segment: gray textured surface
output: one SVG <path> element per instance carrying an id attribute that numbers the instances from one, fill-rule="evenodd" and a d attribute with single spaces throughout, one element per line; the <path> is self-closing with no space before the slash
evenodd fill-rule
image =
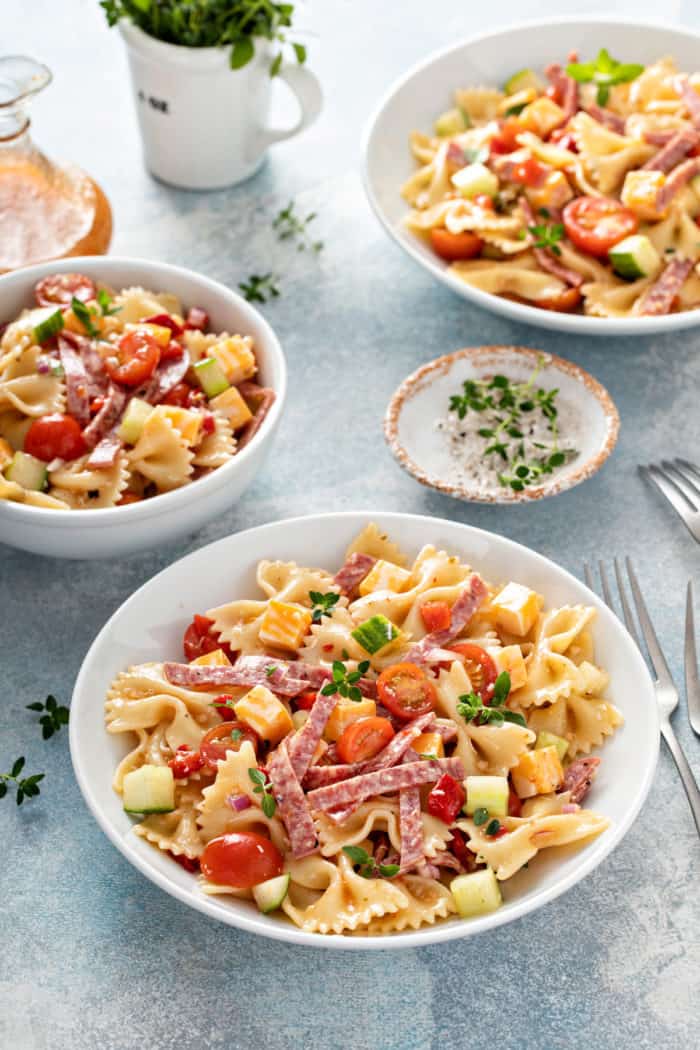
<path id="1" fill-rule="evenodd" d="M 322 39 L 311 51 L 329 97 L 323 119 L 303 140 L 279 147 L 264 172 L 243 188 L 207 195 L 179 193 L 154 183 L 142 171 L 120 40 L 106 32 L 91 0 L 4 0 L 4 51 L 33 53 L 53 67 L 57 82 L 35 109 L 35 134 L 48 151 L 80 161 L 101 180 L 116 208 L 115 252 L 177 261 L 233 285 L 250 272 L 273 267 L 282 275 L 283 296 L 264 310 L 283 341 L 292 375 L 288 406 L 274 455 L 239 507 L 178 547 L 102 565 L 51 561 L 2 548 L 0 555 L 3 701 L 0 707 L 0 764 L 4 770 L 18 753 L 47 774 L 41 799 L 17 810 L 9 798 L 0 804 L 0 826 L 6 853 L 1 885 L 0 1046 L 13 1050 L 226 1047 L 354 1046 L 362 1050 L 445 1048 L 668 1048 L 697 1046 L 700 960 L 698 842 L 675 768 L 663 750 L 649 801 L 622 845 L 591 877 L 542 911 L 481 938 L 397 954 L 332 954 L 258 940 L 217 925 L 172 900 L 132 869 L 101 833 L 82 802 L 70 768 L 66 732 L 44 744 L 24 704 L 52 692 L 66 702 L 83 656 L 99 627 L 133 589 L 180 555 L 233 530 L 299 513 L 368 506 L 426 513 L 473 523 L 524 542 L 578 573 L 583 557 L 629 552 L 637 561 L 672 668 L 681 681 L 682 587 L 698 571 L 699 549 L 669 510 L 635 475 L 638 460 L 683 453 L 698 457 L 698 334 L 611 343 L 563 338 L 516 326 L 476 310 L 434 283 L 386 240 L 366 206 L 356 171 L 360 128 L 379 91 L 422 54 L 488 22 L 453 0 L 376 4 L 368 0 L 317 0 L 310 22 Z M 466 506 L 423 490 L 396 466 L 382 442 L 381 419 L 387 399 L 403 376 L 438 353 L 481 342 L 516 342 L 561 352 L 587 368 L 608 387 L 623 417 L 620 444 L 601 474 L 577 490 L 532 507 L 500 509 Z M 276 246 L 268 222 L 291 195 L 315 211 L 326 248 L 318 262 Z M 700 748 L 681 707 L 674 722 L 695 770 L 700 775 Z M 555 4 L 501 3 L 501 23 L 555 9 Z M 666 5 L 668 16 L 695 18 L 688 3 Z M 601 2 L 559 6 L 569 12 L 610 9 Z M 615 5 L 619 12 L 654 13 L 648 3 Z"/>

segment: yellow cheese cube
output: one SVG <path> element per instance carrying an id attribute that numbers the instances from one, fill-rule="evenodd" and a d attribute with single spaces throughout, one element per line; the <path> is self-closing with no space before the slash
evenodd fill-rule
<path id="1" fill-rule="evenodd" d="M 148 418 L 166 418 L 180 434 L 185 442 L 191 446 L 197 444 L 200 440 L 203 417 L 201 413 L 195 412 L 178 406 L 164 405 L 157 405 Z"/>
<path id="2" fill-rule="evenodd" d="M 666 182 L 666 177 L 663 172 L 651 170 L 637 170 L 627 172 L 621 194 L 622 203 L 633 211 L 642 219 L 649 221 L 655 221 L 661 219 L 666 211 L 657 207 L 657 195 Z"/>
<path id="3" fill-rule="evenodd" d="M 312 612 L 304 607 L 271 599 L 262 618 L 259 634 L 260 642 L 276 647 L 294 650 L 299 647 L 312 622 Z"/>
<path id="4" fill-rule="evenodd" d="M 14 454 L 14 451 L 8 441 L 4 438 L 0 438 L 0 472 L 4 469 L 13 458 Z"/>
<path id="5" fill-rule="evenodd" d="M 564 772 L 556 746 L 551 745 L 540 749 L 524 752 L 518 763 L 511 771 L 512 780 L 515 790 L 520 798 L 527 798 L 556 791 L 563 782 Z"/>
<path id="6" fill-rule="evenodd" d="M 511 581 L 493 600 L 491 604 L 491 617 L 495 623 L 509 633 L 520 636 L 526 635 L 532 627 L 538 615 L 540 606 L 538 594 L 523 585 Z"/>
<path id="7" fill-rule="evenodd" d="M 252 417 L 252 413 L 236 386 L 232 386 L 209 401 L 210 407 L 225 416 L 234 431 L 244 426 Z"/>
<path id="8" fill-rule="evenodd" d="M 533 102 L 537 97 L 537 92 L 534 87 L 530 87 L 506 96 L 498 103 L 497 112 L 500 116 L 506 116 L 509 110 L 515 107 L 521 107 Z"/>
<path id="9" fill-rule="evenodd" d="M 347 726 L 363 718 L 372 717 L 376 714 L 376 704 L 373 700 L 366 698 L 356 702 L 345 698 L 339 697 L 336 705 L 327 723 L 323 734 L 325 739 L 333 742 L 338 740 Z"/>
<path id="10" fill-rule="evenodd" d="M 237 718 L 249 725 L 260 737 L 272 744 L 276 744 L 295 728 L 290 713 L 281 701 L 265 686 L 259 685 L 253 688 L 234 705 L 234 710 Z"/>
<path id="11" fill-rule="evenodd" d="M 557 209 L 562 207 L 574 197 L 574 192 L 570 185 L 566 176 L 562 171 L 553 171 L 548 173 L 541 186 L 527 188 L 526 195 L 534 208 Z"/>
<path id="12" fill-rule="evenodd" d="M 410 572 L 391 562 L 379 559 L 374 565 L 368 574 L 359 585 L 359 592 L 362 597 L 376 590 L 390 590 L 397 593 L 404 590 L 411 576 Z"/>
<path id="13" fill-rule="evenodd" d="M 501 648 L 489 648 L 487 651 L 494 661 L 499 674 L 503 672 L 508 673 L 511 683 L 511 690 L 515 691 L 525 685 L 527 678 L 527 673 L 523 655 L 519 645 L 511 645 Z"/>
<path id="14" fill-rule="evenodd" d="M 541 96 L 525 108 L 519 116 L 520 122 L 525 126 L 543 138 L 547 137 L 551 131 L 558 127 L 564 122 L 565 114 L 562 108 L 551 99 L 546 96 Z"/>
<path id="15" fill-rule="evenodd" d="M 190 666 L 230 666 L 231 662 L 222 649 L 217 649 L 190 661 Z"/>
<path id="16" fill-rule="evenodd" d="M 411 748 L 420 755 L 426 755 L 435 756 L 440 758 L 444 757 L 444 745 L 442 735 L 436 732 L 426 732 L 419 735 L 411 744 Z"/>
<path id="17" fill-rule="evenodd" d="M 256 372 L 256 361 L 253 353 L 251 337 L 235 335 L 222 340 L 214 344 L 209 351 L 209 355 L 216 359 L 231 384 L 235 385 L 254 376 Z"/>
<path id="18" fill-rule="evenodd" d="M 137 323 L 126 323 L 124 326 L 125 333 L 134 332 L 138 332 L 146 334 L 153 338 L 161 348 L 168 347 L 172 337 L 172 332 L 170 328 L 152 323 L 139 322 Z"/>
<path id="19" fill-rule="evenodd" d="M 63 312 L 64 327 L 66 330 L 83 336 L 87 334 L 85 326 L 81 320 L 80 321 L 71 308 Z M 91 311 L 90 319 L 94 328 L 99 332 L 102 332 L 104 319 L 99 309 L 93 300 L 85 304 L 89 309 L 93 307 L 94 313 Z"/>

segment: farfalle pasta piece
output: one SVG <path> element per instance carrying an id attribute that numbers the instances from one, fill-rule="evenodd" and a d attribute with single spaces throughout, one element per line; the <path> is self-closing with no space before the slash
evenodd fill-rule
<path id="1" fill-rule="evenodd" d="M 263 560 L 258 563 L 255 581 L 268 598 L 274 598 L 280 601 L 311 604 L 310 591 L 325 593 L 330 590 L 337 590 L 333 584 L 333 575 L 322 570 L 302 567 L 293 562 L 271 561 Z"/>
<path id="2" fill-rule="evenodd" d="M 346 560 L 354 553 L 361 553 L 370 555 L 378 560 L 383 559 L 394 563 L 402 567 L 407 565 L 408 559 L 398 545 L 389 538 L 387 534 L 382 532 L 375 523 L 369 523 L 350 544 L 345 553 Z"/>
<path id="3" fill-rule="evenodd" d="M 393 848 L 400 853 L 401 846 L 399 804 L 391 799 L 380 798 L 362 803 L 340 826 L 323 813 L 318 813 L 315 820 L 321 854 L 325 857 L 331 857 L 341 852 L 343 846 L 362 844 L 374 830 L 386 833 Z M 424 811 L 421 815 L 425 856 L 431 858 L 444 851 L 452 837 L 447 824 Z"/>
<path id="4" fill-rule="evenodd" d="M 672 253 L 694 260 L 700 259 L 700 240 L 698 236 L 698 227 L 694 219 L 680 202 L 676 202 L 665 219 L 649 226 L 644 231 L 662 258 Z"/>
<path id="5" fill-rule="evenodd" d="M 458 89 L 455 93 L 455 100 L 458 107 L 467 113 L 473 123 L 485 122 L 493 120 L 500 114 L 500 105 L 505 96 L 501 91 L 486 87 L 476 87 L 472 88 Z"/>
<path id="6" fill-rule="evenodd" d="M 155 845 L 161 850 L 192 859 L 199 857 L 205 847 L 197 828 L 195 803 L 199 795 L 199 786 L 189 784 L 176 789 L 176 807 L 172 812 L 160 814 L 150 814 L 133 827 L 134 832 Z"/>
<path id="7" fill-rule="evenodd" d="M 128 453 L 128 458 L 131 469 L 137 471 L 156 484 L 160 491 L 170 491 L 191 481 L 193 454 L 177 430 L 165 416 L 151 413 L 144 425 L 140 436 L 136 444 Z"/>
<path id="8" fill-rule="evenodd" d="M 238 752 L 229 751 L 224 759 L 218 762 L 215 780 L 212 784 L 203 788 L 201 801 L 197 804 L 197 824 L 201 838 L 205 843 L 223 834 L 247 831 L 256 831 L 269 837 L 281 851 L 288 849 L 289 844 L 283 824 L 278 816 L 267 817 L 259 807 L 259 797 L 253 791 L 254 785 L 250 778 L 249 769 L 257 769 L 257 760 L 254 748 L 249 741 L 243 741 Z M 251 804 L 248 808 L 238 811 L 232 808 L 226 800 L 231 796 L 246 796 Z"/>
<path id="9" fill-rule="evenodd" d="M 122 325 L 139 322 L 150 316 L 157 315 L 165 310 L 180 315 L 182 314 L 182 307 L 177 297 L 164 293 L 157 294 L 140 287 L 130 287 L 121 290 L 113 298 L 112 307 L 118 310 L 118 317 Z"/>
<path id="10" fill-rule="evenodd" d="M 123 702 L 163 696 L 169 696 L 181 701 L 188 712 L 199 726 L 207 729 L 220 720 L 212 705 L 213 700 L 221 693 L 220 689 L 207 690 L 201 689 L 193 690 L 174 684 L 166 679 L 162 662 L 153 662 L 133 666 L 118 675 L 111 685 L 107 694 L 106 709 L 109 724 L 113 721 L 113 712 L 120 712 L 119 717 L 124 719 L 124 704 L 116 701 Z"/>
<path id="11" fill-rule="evenodd" d="M 425 925 L 433 925 L 437 920 L 445 918 L 456 912 L 454 901 L 448 889 L 435 879 L 412 875 L 407 875 L 395 880 L 393 884 L 399 887 L 408 899 L 406 905 L 398 911 L 371 921 L 366 930 L 359 930 L 355 932 L 377 935 L 411 929 L 417 929 Z"/>
<path id="12" fill-rule="evenodd" d="M 299 650 L 300 658 L 305 662 L 317 665 L 322 664 L 329 666 L 335 660 L 348 660 L 363 661 L 368 656 L 352 635 L 356 625 L 347 608 L 336 606 L 329 617 L 324 615 L 320 623 L 311 625 L 310 630 Z"/>
<path id="13" fill-rule="evenodd" d="M 569 742 L 567 757 L 573 758 L 580 754 L 589 754 L 593 748 L 602 745 L 606 737 L 610 736 L 624 721 L 622 715 L 614 705 L 604 699 L 584 696 L 573 693 L 550 704 L 536 709 L 528 714 L 528 724 L 537 732 L 545 731 L 553 733 Z"/>
<path id="14" fill-rule="evenodd" d="M 0 409 L 11 408 L 31 418 L 62 411 L 65 406 L 65 388 L 63 378 L 49 374 L 39 374 L 37 370 L 38 360 L 41 354 L 41 349 L 35 345 L 30 347 L 6 365 L 0 377 Z"/>
<path id="15" fill-rule="evenodd" d="M 129 478 L 126 455 L 120 451 L 113 464 L 106 469 L 91 469 L 88 465 L 89 453 L 49 472 L 50 495 L 66 504 L 73 509 L 97 509 L 115 506 L 128 483 Z"/>
<path id="16" fill-rule="evenodd" d="M 222 466 L 235 456 L 236 443 L 231 426 L 223 416 L 215 414 L 215 423 L 213 432 L 204 435 L 200 443 L 194 450 L 193 467 L 205 469 L 214 469 Z"/>
<path id="17" fill-rule="evenodd" d="M 514 261 L 501 261 L 486 259 L 475 259 L 453 263 L 450 267 L 450 272 L 467 284 L 482 291 L 498 295 L 511 295 L 533 302 L 559 297 L 567 286 L 556 277 L 539 269 L 534 262 L 529 252 L 525 252 Z"/>
<path id="18" fill-rule="evenodd" d="M 631 282 L 616 280 L 612 282 L 591 282 L 583 285 L 581 290 L 585 298 L 585 309 L 588 314 L 601 317 L 626 317 L 634 314 L 636 305 L 652 283 L 652 278 L 645 277 Z"/>

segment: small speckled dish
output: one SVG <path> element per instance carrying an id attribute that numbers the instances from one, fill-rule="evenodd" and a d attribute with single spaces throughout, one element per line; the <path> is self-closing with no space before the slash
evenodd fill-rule
<path id="1" fill-rule="evenodd" d="M 440 357 L 424 365 L 404 380 L 391 399 L 384 421 L 385 437 L 399 464 L 422 484 L 465 501 L 488 503 L 523 503 L 558 494 L 589 478 L 600 468 L 615 446 L 619 428 L 619 414 L 607 390 L 589 374 L 573 363 L 555 355 L 521 347 L 505 346 L 485 346 L 463 349 Z M 542 358 L 544 362 L 536 384 L 546 389 L 558 388 L 557 405 L 563 425 L 566 412 L 575 417 L 577 429 L 576 444 L 579 454 L 569 462 L 543 478 L 541 484 L 529 486 L 519 493 L 504 485 L 496 490 L 466 476 L 459 477 L 447 432 L 436 427 L 437 420 L 447 418 L 450 396 L 461 392 L 464 380 L 488 378 L 499 373 L 519 383 L 527 379 Z"/>

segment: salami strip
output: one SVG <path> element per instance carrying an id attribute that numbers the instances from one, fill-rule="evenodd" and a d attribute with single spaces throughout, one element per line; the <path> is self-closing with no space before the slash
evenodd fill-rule
<path id="1" fill-rule="evenodd" d="M 367 554 L 355 552 L 349 556 L 345 563 L 334 577 L 334 584 L 340 588 L 342 594 L 352 597 L 360 583 L 364 580 L 376 562 L 375 558 Z"/>
<path id="2" fill-rule="evenodd" d="M 564 116 L 558 126 L 565 124 L 575 115 L 579 107 L 578 85 L 575 80 L 567 75 L 560 64 L 554 63 L 545 68 L 545 74 L 560 97 L 559 105 L 564 110 Z"/>
<path id="3" fill-rule="evenodd" d="M 662 187 L 658 191 L 656 199 L 656 206 L 658 211 L 663 212 L 674 197 L 687 183 L 693 177 L 700 172 L 700 156 L 686 160 L 671 171 Z"/>
<path id="4" fill-rule="evenodd" d="M 643 164 L 641 170 L 654 170 L 666 173 L 672 170 L 700 140 L 700 135 L 692 129 L 685 129 L 676 132 L 660 150 L 656 155 Z"/>
<path id="5" fill-rule="evenodd" d="M 478 574 L 472 574 L 468 581 L 464 590 L 451 609 L 451 622 L 449 628 L 433 632 L 427 635 L 412 647 L 403 661 L 420 664 L 426 662 L 432 650 L 441 648 L 456 638 L 466 626 L 486 598 L 488 591 L 485 583 Z"/>
<path id="6" fill-rule="evenodd" d="M 401 789 L 399 795 L 399 809 L 401 848 L 400 857 L 400 870 L 403 874 L 424 860 L 424 840 L 420 804 L 420 789 L 414 786 Z"/>
<path id="7" fill-rule="evenodd" d="M 65 374 L 68 412 L 77 420 L 81 427 L 85 427 L 90 421 L 90 398 L 89 389 L 90 381 L 81 356 L 69 341 L 59 335 L 58 344 L 61 363 Z"/>
<path id="8" fill-rule="evenodd" d="M 114 434 L 110 434 L 99 442 L 92 451 L 85 465 L 91 469 L 108 469 L 113 466 L 122 447 L 122 441 Z"/>
<path id="9" fill-rule="evenodd" d="M 283 741 L 267 764 L 268 773 L 277 805 L 277 812 L 287 831 L 293 856 L 298 859 L 315 852 L 317 847 L 315 830 L 309 807 L 305 795 L 295 774 L 286 747 L 286 741 Z"/>
<path id="10" fill-rule="evenodd" d="M 286 668 L 273 658 L 257 657 L 242 657 L 233 666 L 208 666 L 183 664 L 170 662 L 164 663 L 164 672 L 167 679 L 174 684 L 190 688 L 218 688 L 222 686 L 240 686 L 252 688 L 257 685 L 264 685 L 273 692 L 283 696 L 293 697 L 307 689 L 307 683 L 300 679 L 291 677 Z"/>
<path id="11" fill-rule="evenodd" d="M 59 344 L 64 343 L 78 353 L 88 378 L 88 393 L 90 397 L 102 396 L 109 386 L 109 378 L 104 367 L 103 357 L 94 341 L 86 336 L 64 330 L 59 337 Z"/>
<path id="12" fill-rule="evenodd" d="M 309 712 L 309 716 L 301 729 L 292 740 L 289 750 L 289 758 L 295 775 L 300 781 L 308 771 L 314 753 L 332 712 L 336 705 L 338 697 L 334 694 L 325 696 L 319 692 L 315 701 Z"/>
<path id="13" fill-rule="evenodd" d="M 443 773 L 447 773 L 462 781 L 465 775 L 462 762 L 456 758 L 429 761 L 418 761 L 354 777 L 336 784 L 320 788 L 310 792 L 307 797 L 312 808 L 326 811 L 345 807 L 350 803 L 360 802 L 375 795 L 398 791 L 402 789 L 436 781 Z"/>
<path id="14" fill-rule="evenodd" d="M 571 802 L 578 804 L 584 799 L 591 787 L 593 780 L 597 774 L 601 759 L 596 757 L 582 757 L 573 761 L 565 770 L 563 790 L 571 791 Z"/>
<path id="15" fill-rule="evenodd" d="M 580 287 L 584 280 L 583 276 L 575 271 L 563 265 L 549 249 L 534 247 L 533 252 L 539 265 L 545 270 L 572 287 Z M 536 218 L 528 198 L 522 197 L 519 202 L 526 217 L 528 227 L 536 225 Z"/>
<path id="16" fill-rule="evenodd" d="M 89 448 L 94 448 L 112 429 L 118 421 L 126 405 L 128 397 L 125 391 L 111 383 L 105 401 L 102 407 L 89 424 L 83 431 L 83 437 Z"/>
<path id="17" fill-rule="evenodd" d="M 260 428 L 276 399 L 276 393 L 270 388 L 262 387 L 250 381 L 245 381 L 237 386 L 246 403 L 252 401 L 255 406 L 254 416 L 243 428 L 238 438 L 238 443 L 237 447 L 239 451 L 249 443 Z"/>
<path id="18" fill-rule="evenodd" d="M 645 316 L 659 316 L 668 314 L 678 293 L 694 266 L 693 260 L 676 258 L 670 261 L 660 276 L 646 291 L 639 301 L 638 314 Z"/>
<path id="19" fill-rule="evenodd" d="M 595 103 L 591 103 L 585 110 L 591 117 L 612 131 L 621 135 L 625 135 L 625 123 L 624 119 L 610 110 L 602 107 Z"/>
<path id="20" fill-rule="evenodd" d="M 700 130 L 700 97 L 686 77 L 678 77 L 676 84 L 676 89 L 687 107 L 691 121 L 696 129 Z"/>
<path id="21" fill-rule="evenodd" d="M 183 350 L 182 355 L 172 360 L 159 365 L 148 382 L 137 391 L 135 395 L 152 404 L 158 404 L 178 383 L 182 381 L 190 365 L 190 360 L 188 352 Z"/>

